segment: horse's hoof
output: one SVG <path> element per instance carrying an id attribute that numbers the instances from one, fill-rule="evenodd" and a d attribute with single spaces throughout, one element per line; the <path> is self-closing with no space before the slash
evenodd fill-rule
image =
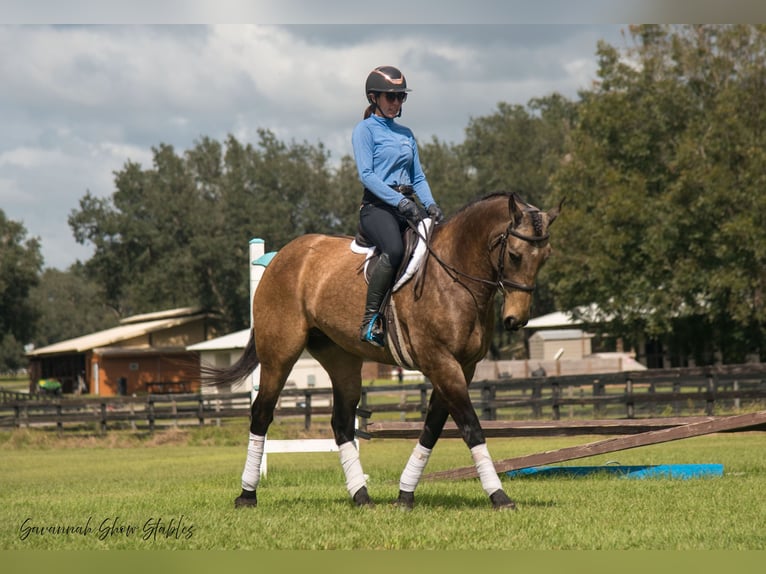
<path id="1" fill-rule="evenodd" d="M 409 511 L 413 510 L 414 506 L 414 492 L 406 492 L 400 490 L 397 500 L 393 502 L 393 506 L 398 508 L 403 511 Z"/>
<path id="2" fill-rule="evenodd" d="M 515 510 L 516 506 L 514 502 L 510 499 L 502 489 L 501 489 L 494 492 L 490 497 L 494 510 Z"/>
<path id="3" fill-rule="evenodd" d="M 362 486 L 353 496 L 353 501 L 357 507 L 367 506 L 374 506 L 374 504 L 369 496 L 366 486 Z"/>
<path id="4" fill-rule="evenodd" d="M 234 504 L 235 508 L 248 507 L 257 507 L 257 499 L 255 491 L 250 491 L 242 490 L 240 496 L 235 499 Z"/>

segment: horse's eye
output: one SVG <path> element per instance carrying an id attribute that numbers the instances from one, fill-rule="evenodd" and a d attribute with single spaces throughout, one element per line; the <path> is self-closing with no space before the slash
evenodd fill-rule
<path id="1" fill-rule="evenodd" d="M 521 254 L 515 251 L 511 250 L 508 251 L 509 258 L 510 260 L 515 262 L 519 262 L 522 258 Z"/>

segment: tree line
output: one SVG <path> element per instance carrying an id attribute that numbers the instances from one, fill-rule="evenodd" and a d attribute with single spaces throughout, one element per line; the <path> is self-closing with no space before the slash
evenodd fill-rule
<path id="1" fill-rule="evenodd" d="M 675 356 L 692 358 L 697 364 L 764 359 L 766 253 L 766 27 L 759 25 L 631 25 L 622 48 L 601 42 L 596 46 L 597 79 L 573 101 L 553 92 L 522 105 L 500 103 L 492 114 L 469 121 L 463 142 L 419 141 L 421 159 L 434 193 L 447 216 L 475 198 L 496 191 L 516 191 L 529 202 L 545 209 L 565 199 L 564 208 L 553 233 L 554 255 L 542 270 L 533 314 L 570 309 L 596 332 L 622 339 L 627 347 L 654 338 Z M 248 326 L 248 239 L 261 237 L 271 251 L 304 233 L 354 234 L 361 189 L 352 157 L 344 157 L 334 164 L 323 145 L 280 141 L 269 129 L 261 129 L 254 143 L 241 142 L 231 135 L 222 142 L 204 137 L 182 153 L 163 143 L 154 148 L 151 167 L 128 161 L 115 175 L 113 194 L 103 199 L 86 192 L 68 218 L 76 241 L 94 246 L 94 256 L 63 271 L 44 269 L 38 239 L 28 238 L 22 224 L 0 217 L 0 370 L 24 366 L 23 344 L 43 345 L 113 325 L 123 316 L 183 306 L 200 306 L 217 312 L 222 333 Z M 521 350 L 521 336 L 505 334 L 498 326 L 494 349 L 509 356 Z"/>

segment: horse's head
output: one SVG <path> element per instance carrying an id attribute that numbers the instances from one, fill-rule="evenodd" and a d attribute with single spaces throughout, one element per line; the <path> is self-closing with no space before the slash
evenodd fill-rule
<path id="1" fill-rule="evenodd" d="M 490 247 L 496 258 L 497 282 L 503 293 L 503 324 L 506 330 L 517 330 L 527 324 L 537 274 L 551 252 L 549 240 L 549 227 L 559 214 L 563 201 L 556 207 L 546 213 L 526 203 L 513 192 L 508 201 L 510 221 L 504 231 L 492 239 Z"/>

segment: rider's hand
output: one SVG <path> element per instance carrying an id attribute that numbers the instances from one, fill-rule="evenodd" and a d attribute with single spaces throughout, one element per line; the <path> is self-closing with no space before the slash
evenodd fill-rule
<path id="1" fill-rule="evenodd" d="M 405 218 L 416 226 L 423 218 L 421 211 L 415 202 L 407 198 L 403 198 L 398 205 L 398 210 Z"/>
<path id="2" fill-rule="evenodd" d="M 432 203 L 427 209 L 427 212 L 435 224 L 438 224 L 442 222 L 444 218 L 443 212 L 436 203 Z"/>

